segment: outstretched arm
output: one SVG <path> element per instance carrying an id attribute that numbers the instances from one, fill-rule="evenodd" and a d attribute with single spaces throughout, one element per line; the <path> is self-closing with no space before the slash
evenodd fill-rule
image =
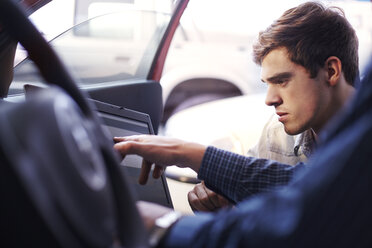
<path id="1" fill-rule="evenodd" d="M 135 136 L 121 137 L 115 137 L 114 140 L 116 143 L 113 147 L 120 152 L 123 157 L 129 154 L 136 154 L 140 156 L 144 159 L 139 180 L 140 184 L 146 184 L 151 168 L 152 164 L 155 164 L 153 175 L 155 178 L 159 178 L 166 166 L 175 165 L 182 167 L 189 167 L 198 173 L 206 148 L 205 146 L 195 143 L 185 141 L 173 138 L 169 138 L 152 135 L 133 135 Z"/>
<path id="2" fill-rule="evenodd" d="M 273 187 L 284 185 L 290 181 L 295 171 L 304 167 L 303 164 L 292 166 L 283 164 L 269 160 L 243 156 L 212 147 L 208 147 L 195 143 L 183 141 L 178 139 L 149 135 L 138 135 L 126 137 L 114 138 L 116 143 L 114 147 L 124 156 L 128 154 L 136 154 L 143 157 L 144 161 L 139 180 L 140 184 L 145 184 L 151 170 L 151 166 L 154 162 L 155 166 L 153 174 L 155 178 L 160 176 L 165 166 L 175 165 L 182 167 L 189 167 L 198 173 L 198 177 L 205 181 L 206 186 L 217 193 L 221 194 L 234 202 L 238 202 L 250 195 L 265 191 L 271 191 Z"/>

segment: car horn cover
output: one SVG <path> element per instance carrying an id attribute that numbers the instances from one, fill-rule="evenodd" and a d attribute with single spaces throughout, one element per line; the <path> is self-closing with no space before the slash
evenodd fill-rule
<path id="1" fill-rule="evenodd" d="M 34 204 L 38 206 L 42 215 L 48 220 L 49 227 L 60 235 L 62 230 L 69 226 L 73 226 L 77 235 L 63 237 L 64 241 L 71 240 L 73 236 L 79 237 L 81 243 L 86 245 L 103 246 L 110 244 L 115 228 L 114 224 L 112 191 L 107 181 L 107 175 L 100 149 L 97 145 L 97 141 L 94 134 L 94 130 L 90 130 L 80 110 L 73 100 L 60 89 L 55 87 L 35 93 L 27 100 L 27 104 L 16 104 L 1 113 L 0 124 L 2 146 L 8 159 L 13 165 L 17 174 L 21 178 L 25 188 L 32 197 Z"/>

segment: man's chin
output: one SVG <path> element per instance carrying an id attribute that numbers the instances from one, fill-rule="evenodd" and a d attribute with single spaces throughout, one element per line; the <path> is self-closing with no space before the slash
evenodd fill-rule
<path id="1" fill-rule="evenodd" d="M 284 129 L 287 134 L 290 135 L 296 135 L 302 133 L 304 130 L 297 128 L 291 127 L 287 127 L 289 126 L 284 125 Z"/>

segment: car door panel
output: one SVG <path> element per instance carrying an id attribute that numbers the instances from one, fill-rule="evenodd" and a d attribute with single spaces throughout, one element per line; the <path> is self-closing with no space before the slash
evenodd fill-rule
<path id="1" fill-rule="evenodd" d="M 141 112 L 149 114 L 151 118 L 155 133 L 157 133 L 160 121 L 163 113 L 162 90 L 160 83 L 151 80 L 147 81 L 125 84 L 117 84 L 109 86 L 107 84 L 103 87 L 97 87 L 86 89 L 90 97 L 96 100 L 106 102 L 111 104 L 120 106 Z"/>
<path id="2" fill-rule="evenodd" d="M 171 16 L 166 13 L 143 10 L 121 10 L 117 12 L 104 14 L 90 19 L 75 26 L 53 39 L 51 44 L 61 59 L 80 85 L 93 99 L 124 107 L 149 114 L 156 134 L 163 112 L 162 88 L 159 82 L 170 43 L 181 16 L 189 0 L 181 0 L 176 5 Z M 24 85 L 27 84 L 39 86 L 43 86 L 39 73 L 30 62 L 24 61 L 16 67 L 10 95 L 22 95 Z M 105 1 L 93 1 L 92 3 L 100 2 L 104 7 Z M 119 57 L 129 59 L 115 59 Z"/>

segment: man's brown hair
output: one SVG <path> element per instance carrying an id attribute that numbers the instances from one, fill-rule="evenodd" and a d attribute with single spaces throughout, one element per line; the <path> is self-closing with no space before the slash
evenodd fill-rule
<path id="1" fill-rule="evenodd" d="M 308 2 L 288 10 L 277 20 L 265 30 L 259 33 L 259 37 L 253 48 L 254 62 L 260 65 L 267 54 L 273 50 L 284 46 L 287 50 L 291 61 L 304 67 L 308 70 L 312 78 L 316 76 L 320 68 L 324 66 L 325 61 L 331 56 L 337 56 L 341 61 L 343 70 L 346 81 L 352 85 L 359 75 L 358 64 L 358 40 L 354 30 L 350 24 L 346 19 L 342 9 L 335 7 L 326 7 L 319 3 L 313 2 Z"/>

